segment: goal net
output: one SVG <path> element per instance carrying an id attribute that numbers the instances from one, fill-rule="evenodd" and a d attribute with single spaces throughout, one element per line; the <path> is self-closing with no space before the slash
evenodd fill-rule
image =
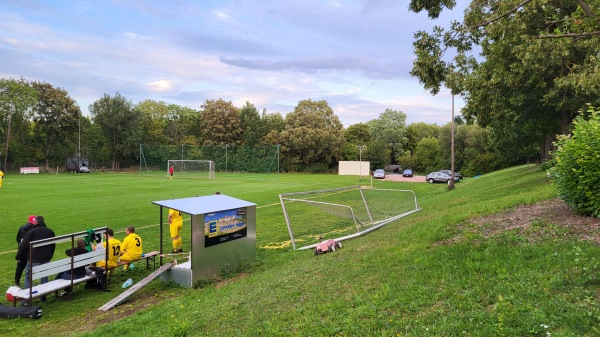
<path id="1" fill-rule="evenodd" d="M 209 160 L 168 160 L 167 165 L 167 176 L 170 176 L 170 168 L 173 167 L 173 178 L 196 176 L 206 177 L 211 178 L 215 178 L 215 165 L 213 161 Z"/>
<path id="2" fill-rule="evenodd" d="M 158 145 L 140 144 L 140 173 L 152 175 L 156 174 L 162 176 L 169 171 L 166 165 L 169 160 L 210 161 L 214 162 L 214 171 L 219 173 L 219 178 L 231 177 L 249 179 L 258 179 L 277 178 L 279 171 L 279 146 L 235 146 L 231 145 L 217 146 L 200 146 L 183 144 L 179 145 Z"/>
<path id="3" fill-rule="evenodd" d="M 293 249 L 311 249 L 321 240 L 331 239 L 344 240 L 364 234 L 381 227 L 391 222 L 420 210 L 415 193 L 410 190 L 386 189 L 372 188 L 357 186 L 332 189 L 280 194 L 280 200 L 287 226 Z M 297 248 L 297 244 L 302 247 Z"/>

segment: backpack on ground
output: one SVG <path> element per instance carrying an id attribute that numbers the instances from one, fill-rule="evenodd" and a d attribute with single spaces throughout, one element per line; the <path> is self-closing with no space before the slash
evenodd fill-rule
<path id="1" fill-rule="evenodd" d="M 105 284 L 104 284 L 106 276 L 106 272 L 104 268 L 100 267 L 99 267 L 94 270 L 95 276 L 96 274 L 96 279 L 86 281 L 85 289 L 86 288 L 87 289 L 96 288 L 101 291 L 105 291 L 106 289 Z"/>
<path id="2" fill-rule="evenodd" d="M 7 306 L 0 304 L 0 318 L 30 318 L 37 319 L 42 317 L 42 306 L 22 307 L 17 307 Z"/>

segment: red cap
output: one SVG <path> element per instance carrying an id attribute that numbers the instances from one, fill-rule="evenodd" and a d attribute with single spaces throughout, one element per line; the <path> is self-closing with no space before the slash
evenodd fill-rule
<path id="1" fill-rule="evenodd" d="M 30 215 L 28 219 L 29 224 L 30 223 L 33 223 L 35 221 L 36 217 L 35 215 Z"/>

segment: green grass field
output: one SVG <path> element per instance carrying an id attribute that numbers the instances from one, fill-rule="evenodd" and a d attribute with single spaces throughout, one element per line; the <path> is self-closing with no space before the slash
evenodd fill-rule
<path id="1" fill-rule="evenodd" d="M 281 174 L 276 178 L 220 176 L 213 180 L 179 179 L 133 174 L 75 174 L 7 176 L 0 192 L 1 229 L 0 252 L 1 284 L 6 288 L 12 285 L 15 265 L 16 232 L 30 214 L 42 215 L 58 235 L 107 225 L 117 231 L 116 238 L 123 239 L 125 226 L 135 225 L 143 239 L 146 252 L 158 248 L 159 209 L 151 201 L 212 194 L 216 191 L 257 204 L 257 262 L 249 268 L 224 275 L 220 283 L 208 283 L 197 289 L 185 289 L 155 280 L 133 296 L 130 301 L 105 314 L 96 309 L 122 292 L 120 284 L 130 276 L 137 282 L 150 273 L 143 265 L 128 273 L 117 272 L 108 293 L 76 287 L 73 301 L 51 297 L 43 304 L 44 317 L 38 321 L 23 319 L 0 319 L 0 334 L 14 336 L 104 336 L 117 334 L 124 336 L 550 336 L 593 336 L 600 333 L 599 283 L 598 279 L 600 248 L 594 244 L 565 237 L 531 242 L 511 230 L 490 238 L 464 231 L 465 240 L 450 244 L 439 243 L 460 233 L 458 225 L 473 217 L 500 212 L 511 207 L 556 197 L 556 191 L 537 166 L 521 166 L 465 180 L 449 193 L 443 184 L 406 183 L 374 181 L 376 187 L 411 189 L 416 192 L 422 211 L 392 223 L 365 236 L 344 242 L 344 248 L 332 254 L 316 256 L 310 251 L 293 251 L 282 243 L 288 236 L 277 194 L 358 185 L 358 178 L 327 175 Z"/>

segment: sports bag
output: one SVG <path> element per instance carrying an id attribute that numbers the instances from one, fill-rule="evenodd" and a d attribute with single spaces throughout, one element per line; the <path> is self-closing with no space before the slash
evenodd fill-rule
<path id="1" fill-rule="evenodd" d="M 22 307 L 17 307 L 7 306 L 0 304 L 0 318 L 30 318 L 37 319 L 42 317 L 42 306 Z"/>

